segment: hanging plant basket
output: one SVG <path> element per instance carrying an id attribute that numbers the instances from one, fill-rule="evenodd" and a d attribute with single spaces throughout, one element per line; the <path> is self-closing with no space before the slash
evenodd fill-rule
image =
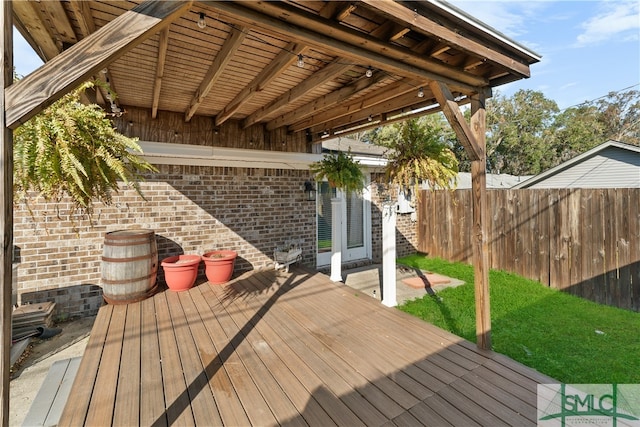
<path id="1" fill-rule="evenodd" d="M 316 182 L 326 179 L 331 187 L 343 190 L 349 192 L 353 191 L 358 192 L 364 188 L 364 175 L 360 167 L 359 162 L 355 161 L 349 149 L 346 153 L 341 151 L 336 154 L 325 154 L 322 160 L 315 162 L 310 165 L 310 171 L 314 174 Z"/>

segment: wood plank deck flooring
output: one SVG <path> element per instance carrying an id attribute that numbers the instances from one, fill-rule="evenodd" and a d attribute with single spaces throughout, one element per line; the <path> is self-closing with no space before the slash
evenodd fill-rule
<path id="1" fill-rule="evenodd" d="M 213 425 L 364 426 L 450 425 L 461 426 L 536 425 L 536 384 L 557 382 L 497 353 L 480 351 L 469 342 L 381 303 L 344 285 L 330 282 L 326 275 L 294 267 L 289 273 L 268 271 L 246 273 L 224 286 L 213 286 L 205 282 L 184 293 L 162 292 L 140 303 L 101 307 L 59 425 L 68 425 Z"/>

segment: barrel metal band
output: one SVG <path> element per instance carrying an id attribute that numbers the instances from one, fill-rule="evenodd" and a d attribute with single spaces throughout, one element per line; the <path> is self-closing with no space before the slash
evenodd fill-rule
<path id="1" fill-rule="evenodd" d="M 137 282 L 144 280 L 146 280 L 152 277 L 157 275 L 157 272 L 152 272 L 152 273 L 146 276 L 138 277 L 130 279 L 115 280 L 102 278 L 102 282 L 108 284 L 125 284 Z"/>
<path id="2" fill-rule="evenodd" d="M 121 258 L 114 258 L 102 256 L 102 261 L 107 262 L 119 263 L 135 261 L 154 258 L 157 257 L 157 253 L 151 253 L 149 254 L 143 255 L 135 257 Z"/>

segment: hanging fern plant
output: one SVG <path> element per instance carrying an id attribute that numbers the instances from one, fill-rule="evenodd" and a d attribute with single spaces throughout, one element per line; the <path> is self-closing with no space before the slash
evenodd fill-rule
<path id="1" fill-rule="evenodd" d="M 322 160 L 315 162 L 310 165 L 311 172 L 315 175 L 315 181 L 321 181 L 326 179 L 331 187 L 337 188 L 349 192 L 360 192 L 364 187 L 364 175 L 360 167 L 359 162 L 355 161 L 349 149 L 347 153 L 341 151 L 336 154 L 325 154 Z"/>
<path id="2" fill-rule="evenodd" d="M 63 97 L 48 108 L 18 128 L 14 133 L 14 187 L 16 201 L 28 201 L 35 193 L 49 202 L 59 202 L 67 196 L 72 200 L 73 208 L 71 214 L 77 210 L 90 217 L 95 201 L 108 205 L 112 202 L 112 193 L 119 191 L 119 181 L 129 185 L 141 194 L 139 183 L 144 172 L 156 171 L 155 167 L 138 156 L 142 151 L 136 140 L 117 133 L 103 109 L 95 104 L 88 105 L 79 102 L 83 92 L 95 84 L 86 82 L 79 88 Z"/>
<path id="3" fill-rule="evenodd" d="M 388 149 L 386 154 L 387 162 L 385 177 L 387 181 L 403 190 L 414 190 L 418 195 L 421 182 L 428 182 L 431 188 L 455 188 L 458 169 L 458 162 L 447 141 L 443 140 L 441 130 L 430 123 L 427 118 L 421 119 L 411 119 L 389 128 L 387 133 L 379 138 L 376 143 Z"/>

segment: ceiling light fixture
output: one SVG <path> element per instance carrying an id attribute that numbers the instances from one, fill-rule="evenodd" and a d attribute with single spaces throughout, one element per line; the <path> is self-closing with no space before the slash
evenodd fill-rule
<path id="1" fill-rule="evenodd" d="M 418 96 L 419 98 L 423 98 L 425 96 L 424 91 L 422 87 L 420 87 L 418 91 L 417 97 Z"/>
<path id="2" fill-rule="evenodd" d="M 197 26 L 201 29 L 203 29 L 207 26 L 205 17 L 206 17 L 205 13 L 204 12 L 200 12 L 199 14 L 199 18 L 197 22 Z"/>
<path id="3" fill-rule="evenodd" d="M 298 55 L 297 66 L 300 68 L 304 68 L 305 64 L 304 62 L 304 58 L 302 54 L 300 54 Z"/>
<path id="4" fill-rule="evenodd" d="M 368 69 L 367 69 L 365 74 L 367 78 L 371 78 L 373 74 L 373 70 L 371 66 L 369 66 Z"/>

